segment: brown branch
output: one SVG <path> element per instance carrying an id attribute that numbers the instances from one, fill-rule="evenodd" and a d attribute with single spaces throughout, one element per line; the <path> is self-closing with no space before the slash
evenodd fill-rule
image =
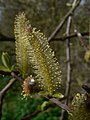
<path id="1" fill-rule="evenodd" d="M 24 80 L 20 77 L 19 78 L 20 73 L 18 71 L 14 71 L 10 72 L 0 70 L 0 75 L 4 75 L 8 76 L 6 75 L 11 76 L 15 78 L 21 82 Z"/>
<path id="2" fill-rule="evenodd" d="M 83 84 L 82 87 L 87 93 L 88 94 L 90 95 L 90 86 L 86 85 L 88 84 Z"/>
<path id="3" fill-rule="evenodd" d="M 3 96 L 13 84 L 16 80 L 15 78 L 12 78 L 9 82 L 0 92 L 1 95 Z"/>
<path id="4" fill-rule="evenodd" d="M 70 43 L 70 39 L 67 39 L 66 42 L 66 54 L 67 68 L 67 78 L 66 87 L 65 96 L 67 96 L 66 103 L 68 106 L 68 103 L 70 92 L 71 76 L 71 62 L 70 64 L 71 60 L 71 54 Z M 66 35 L 69 35 L 70 33 L 71 24 L 72 20 L 72 19 L 71 15 L 68 19 L 66 31 Z"/>
<path id="5" fill-rule="evenodd" d="M 0 120 L 2 116 L 2 106 L 4 97 L 6 93 L 11 87 L 15 82 L 16 80 L 20 80 L 18 81 L 22 82 L 22 78 L 17 75 L 13 72 L 9 73 L 9 72 L 0 71 L 0 73 L 9 74 L 10 76 L 10 73 L 12 77 L 15 77 L 13 78 L 9 81 L 9 82 L 0 92 Z"/>
<path id="6" fill-rule="evenodd" d="M 12 77 L 15 77 L 11 80 L 10 81 L 5 87 L 5 89 L 4 87 L 0 93 L 1 98 L 0 96 L 1 102 L 1 107 L 0 105 L 1 110 L 1 114 L 2 112 L 2 102 L 3 98 L 2 100 L 3 96 L 4 94 L 5 96 L 5 94 L 14 82 L 15 80 L 16 82 L 16 79 L 20 81 L 21 83 L 23 80 L 23 79 L 13 72 L 11 72 Z M 59 102 L 63 100 L 67 98 L 65 97 L 61 99 L 60 100 L 60 101 L 55 98 L 50 98 L 50 99 L 47 97 L 45 97 L 53 103 L 65 110 L 70 112 L 70 108 L 66 105 L 61 103 L 62 102 Z M 27 120 L 31 118 L 35 115 L 36 115 L 40 112 L 42 111 L 38 110 L 34 112 L 33 113 L 26 116 L 21 119 L 22 120 Z M 14 80 L 14 78 L 15 78 L 15 79 Z"/>
<path id="7" fill-rule="evenodd" d="M 65 15 L 60 23 L 53 32 L 48 39 L 48 41 L 51 41 L 54 37 L 55 39 L 55 37 L 58 33 L 66 21 L 68 17 L 72 14 L 79 5 L 81 1 L 82 0 L 77 0 L 77 3 L 73 6 L 72 7 L 66 15 Z"/>
<path id="8" fill-rule="evenodd" d="M 74 31 L 78 38 L 81 43 L 81 44 L 85 51 L 89 50 L 89 49 L 88 45 L 85 44 L 85 40 L 82 34 L 78 31 L 76 23 L 73 17 L 72 19 L 73 21 Z M 90 32 L 88 32 L 88 37 L 90 33 Z"/>
<path id="9" fill-rule="evenodd" d="M 79 30 L 76 29 L 74 30 L 81 43 L 81 44 L 85 50 L 85 51 L 89 50 L 88 46 L 86 45 L 83 38 L 81 33 L 77 31 Z"/>
<path id="10" fill-rule="evenodd" d="M 23 82 L 23 80 L 20 75 L 19 77 L 15 72 L 11 72 L 11 75 L 18 80 L 18 81 Z"/>
<path id="11" fill-rule="evenodd" d="M 71 111 L 69 107 L 67 105 L 63 104 L 55 98 L 51 98 L 45 97 L 46 98 L 51 101 L 51 102 L 64 109 L 65 109 L 65 110 L 70 112 Z M 32 118 L 34 116 L 43 111 L 40 110 L 38 110 L 34 111 L 34 112 L 30 114 L 25 116 L 26 117 L 24 117 L 19 120 L 28 120 Z M 43 112 L 47 112 L 47 108 L 46 110 Z M 63 99 L 65 99 L 64 97 Z"/>
<path id="12" fill-rule="evenodd" d="M 69 107 L 66 105 L 61 103 L 58 99 L 54 98 L 51 98 L 45 97 L 55 104 L 66 111 L 69 112 L 71 111 Z"/>
<path id="13" fill-rule="evenodd" d="M 71 111 L 70 110 L 68 106 L 61 103 L 62 102 L 59 102 L 63 100 L 67 98 L 65 97 L 60 99 L 60 101 L 55 98 L 51 98 L 49 99 L 48 97 L 44 97 L 46 98 L 53 102 L 54 103 L 58 106 L 67 111 Z M 13 72 L 10 74 L 17 79 L 17 80 L 22 81 L 24 80 Z M 32 115 L 31 114 L 31 116 L 32 116 Z"/>
<path id="14" fill-rule="evenodd" d="M 16 40 L 14 38 L 8 37 L 0 33 L 0 41 L 10 41 L 14 42 Z"/>
<path id="15" fill-rule="evenodd" d="M 13 71 L 11 72 L 0 70 L 0 75 L 4 75 L 8 76 L 6 75 L 11 76 L 11 73 L 13 73 L 17 75 L 17 74 L 21 74 L 17 71 Z"/>
<path id="16" fill-rule="evenodd" d="M 70 39 L 76 37 L 77 37 L 77 33 L 74 33 L 68 36 L 62 36 L 58 38 L 52 38 L 52 41 L 49 42 L 56 41 L 65 41 L 66 39 Z M 8 37 L 1 34 L 0 35 L 0 41 L 8 41 L 15 42 L 15 39 L 13 38 L 8 38 Z M 82 32 L 81 35 L 84 36 L 89 36 L 90 33 L 88 32 Z M 1 38 L 1 36 L 2 36 L 2 37 Z M 4 38 L 5 38 L 5 39 L 4 40 Z"/>
<path id="17" fill-rule="evenodd" d="M 52 41 L 65 41 L 66 39 L 70 39 L 76 37 L 77 37 L 77 33 L 72 34 L 67 36 L 63 36 L 58 38 L 53 38 Z M 84 36 L 89 36 L 89 32 L 82 32 L 81 35 Z"/>
<path id="18" fill-rule="evenodd" d="M 70 112 L 71 111 L 69 107 L 67 105 L 63 104 L 55 98 L 51 98 L 45 97 L 46 98 L 51 101 L 51 102 L 55 104 L 63 109 L 65 109 L 65 110 Z M 25 116 L 26 117 L 24 117 L 19 120 L 28 120 L 32 118 L 34 116 L 41 112 L 47 112 L 48 110 L 47 108 L 45 111 L 37 110 L 30 114 Z M 64 98 L 60 99 L 62 102 L 63 99 L 67 99 L 66 98 L 65 96 Z"/>
<path id="19" fill-rule="evenodd" d="M 66 41 L 66 54 L 67 68 L 67 78 L 66 85 L 65 96 L 67 96 L 67 98 L 65 102 L 66 105 L 68 105 L 69 101 L 70 94 L 71 84 L 71 54 L 70 43 L 70 39 L 69 37 Z M 69 36 L 70 34 L 71 25 L 72 21 L 72 15 L 68 17 L 67 26 L 66 31 L 66 35 Z M 62 114 L 61 115 L 60 120 L 65 120 L 66 112 L 65 110 L 62 110 Z M 74 0 L 74 1 L 72 5 L 72 6 L 76 6 L 75 5 L 77 1 L 78 0 Z"/>
<path id="20" fill-rule="evenodd" d="M 67 39 L 66 42 L 66 54 L 67 68 L 67 78 L 66 85 L 65 96 L 67 96 L 67 98 L 65 102 L 65 105 L 68 105 L 70 93 L 71 83 L 71 62 L 70 49 L 70 39 Z M 67 24 L 66 33 L 67 37 L 69 35 L 71 26 L 72 17 L 70 16 L 69 16 Z M 61 118 L 59 119 L 64 120 L 65 118 L 64 119 L 66 112 L 65 110 L 64 110 L 62 110 Z"/>
<path id="21" fill-rule="evenodd" d="M 7 71 L 0 70 L 0 75 L 10 76 L 11 74 L 11 72 L 7 72 Z"/>
<path id="22" fill-rule="evenodd" d="M 10 87 L 11 89 L 11 86 L 15 83 L 16 79 L 14 78 L 12 78 L 9 82 L 0 92 L 0 120 L 2 116 L 2 106 L 4 97 L 6 93 L 9 89 Z"/>
<path id="23" fill-rule="evenodd" d="M 36 110 L 36 111 L 20 119 L 23 120 L 30 120 L 30 118 L 31 118 L 41 112 L 42 111 Z"/>

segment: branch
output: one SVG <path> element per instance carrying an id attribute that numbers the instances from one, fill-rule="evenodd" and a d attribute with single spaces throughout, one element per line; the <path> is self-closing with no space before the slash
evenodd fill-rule
<path id="1" fill-rule="evenodd" d="M 72 7 L 66 15 L 65 15 L 60 23 L 53 32 L 48 39 L 48 41 L 51 41 L 54 37 L 55 39 L 55 37 L 58 33 L 64 24 L 67 19 L 75 10 L 79 5 L 81 1 L 82 0 L 77 0 L 77 2 L 74 6 L 73 4 Z"/>
<path id="2" fill-rule="evenodd" d="M 69 112 L 71 111 L 69 107 L 67 105 L 63 104 L 55 98 L 51 98 L 45 97 L 46 98 L 49 100 L 53 103 L 65 110 Z M 36 111 L 22 118 L 21 120 L 28 120 L 32 118 L 34 116 L 43 111 L 39 110 L 36 110 Z M 46 112 L 48 110 L 46 109 L 44 112 Z M 64 97 L 64 99 L 65 99 L 65 98 Z"/>
<path id="3" fill-rule="evenodd" d="M 12 78 L 9 82 L 0 92 L 0 120 L 2 116 L 2 105 L 4 97 L 6 93 L 9 89 L 10 87 L 11 89 L 11 86 L 15 83 L 16 79 L 14 78 Z"/>
<path id="4" fill-rule="evenodd" d="M 70 35 L 57 38 L 53 38 L 52 41 L 64 41 L 68 39 L 70 39 L 76 37 L 77 37 L 77 33 L 72 34 Z M 84 36 L 89 36 L 89 32 L 82 32 L 81 35 Z"/>
<path id="5" fill-rule="evenodd" d="M 70 39 L 69 37 L 66 41 L 66 54 L 67 68 L 67 78 L 66 85 L 65 96 L 67 96 L 67 98 L 65 102 L 66 105 L 68 105 L 69 101 L 70 94 L 71 84 L 71 54 L 70 43 Z M 70 34 L 71 25 L 72 21 L 72 16 L 69 16 L 68 18 L 66 31 L 66 35 L 69 36 Z M 59 119 L 64 120 L 66 115 L 66 111 L 64 110 L 62 110 L 61 118 Z M 75 6 L 75 5 L 77 1 L 78 0 L 74 0 L 73 4 L 71 5 L 74 6 Z"/>
<path id="6" fill-rule="evenodd" d="M 45 97 L 55 104 L 66 111 L 69 112 L 71 111 L 69 107 L 66 105 L 61 103 L 58 99 L 54 98 L 50 98 L 50 99 L 47 97 Z"/>
<path id="7" fill-rule="evenodd" d="M 0 92 L 0 120 L 2 116 L 2 106 L 4 97 L 6 93 L 11 87 L 15 82 L 16 80 L 20 80 L 18 81 L 22 82 L 22 78 L 17 75 L 13 72 L 9 73 L 10 72 L 6 72 L 0 71 L 0 73 L 3 73 L 8 74 L 14 77 L 15 78 L 12 78 L 9 82 Z"/>
<path id="8" fill-rule="evenodd" d="M 2 114 L 2 101 L 3 101 L 3 95 L 5 95 L 6 92 L 8 91 L 8 89 L 11 87 L 11 85 L 16 81 L 16 79 L 19 80 L 21 82 L 24 80 L 16 74 L 14 72 L 11 72 L 11 74 L 14 77 L 12 80 L 10 80 L 10 82 L 5 86 L 5 88 L 2 89 L 2 91 L 0 92 L 0 95 L 1 97 L 0 97 L 0 100 L 1 100 L 1 106 L 0 107 L 1 108 L 1 112 L 0 113 Z M 45 97 L 53 103 L 65 110 L 70 112 L 70 108 L 67 105 L 63 104 L 60 102 L 61 101 L 67 98 L 65 97 L 64 98 L 60 99 L 60 101 L 55 98 L 51 98 L 50 99 L 48 97 Z M 29 115 L 28 115 L 22 118 L 21 120 L 27 120 L 33 117 L 34 115 L 38 114 L 39 112 L 41 112 L 40 110 L 38 110 Z M 1 71 L 2 72 L 2 71 Z M 5 74 L 6 74 L 6 73 Z M 15 79 L 14 78 L 15 78 Z"/>
<path id="9" fill-rule="evenodd" d="M 79 30 L 76 29 L 74 30 L 81 43 L 81 44 L 85 50 L 85 51 L 89 50 L 88 46 L 84 43 L 84 40 L 81 33 L 77 31 Z"/>
<path id="10" fill-rule="evenodd" d="M 67 98 L 65 97 L 61 99 L 60 100 L 60 101 L 54 98 L 49 99 L 48 97 L 44 97 L 46 98 L 53 102 L 54 103 L 58 106 L 67 111 L 71 111 L 70 110 L 68 106 L 61 103 L 62 102 L 59 102 L 63 100 Z M 10 74 L 17 79 L 17 80 L 22 81 L 24 80 L 13 72 Z M 32 116 L 32 115 L 31 114 L 31 116 Z"/>
<path id="11" fill-rule="evenodd" d="M 6 75 L 7 77 L 7 75 L 11 76 L 15 78 L 21 82 L 24 80 L 20 77 L 20 73 L 18 71 L 14 71 L 10 72 L 0 70 L 0 75 Z"/>
<path id="12" fill-rule="evenodd" d="M 66 54 L 67 68 L 67 76 L 66 87 L 65 96 L 67 96 L 66 103 L 68 105 L 69 98 L 70 92 L 71 76 L 71 54 L 70 43 L 70 39 L 67 39 L 66 42 Z M 68 19 L 66 31 L 66 34 L 69 35 L 71 26 L 72 19 L 71 15 Z"/>
<path id="13" fill-rule="evenodd" d="M 11 75 L 15 78 L 22 83 L 23 82 L 23 78 L 22 80 L 21 76 L 17 75 L 15 72 L 11 72 Z"/>
<path id="14" fill-rule="evenodd" d="M 8 37 L 0 33 L 0 41 L 10 41 L 14 42 L 16 40 L 14 38 Z"/>
<path id="15" fill-rule="evenodd" d="M 78 31 L 76 23 L 74 19 L 72 17 L 73 21 L 74 31 L 78 38 L 81 43 L 81 44 L 85 51 L 89 50 L 88 44 L 87 46 L 84 41 L 86 40 L 83 38 L 82 32 L 81 34 L 79 31 Z M 90 33 L 90 32 L 88 32 L 88 37 Z"/>
<path id="16" fill-rule="evenodd" d="M 7 76 L 11 75 L 11 72 L 7 72 L 7 71 L 0 70 L 0 75 L 4 75 L 6 76 L 9 75 Z"/>
<path id="17" fill-rule="evenodd" d="M 67 39 L 66 42 L 66 54 L 67 68 L 67 78 L 66 85 L 65 96 L 67 96 L 67 98 L 65 102 L 65 105 L 68 105 L 70 93 L 71 83 L 71 61 L 70 63 L 71 59 L 70 52 L 71 54 L 70 49 L 70 39 Z M 67 24 L 66 33 L 67 37 L 69 35 L 71 26 L 72 17 L 70 16 L 69 16 Z M 64 120 L 65 118 L 64 119 L 66 112 L 65 110 L 64 110 L 62 110 L 61 118 L 59 119 Z"/>
<path id="18" fill-rule="evenodd" d="M 37 110 L 31 114 L 28 115 L 20 119 L 23 120 L 30 120 L 30 118 L 31 118 L 41 112 L 42 111 Z"/>
<path id="19" fill-rule="evenodd" d="M 12 78 L 9 82 L 0 92 L 1 95 L 3 96 L 13 84 L 16 80 L 15 78 Z"/>
<path id="20" fill-rule="evenodd" d="M 77 37 L 77 33 L 74 33 L 68 36 L 62 36 L 58 38 L 52 38 L 52 41 L 50 39 L 50 42 L 54 41 L 66 41 L 64 40 L 72 38 Z M 0 35 L 0 41 L 8 41 L 15 42 L 15 39 L 14 38 L 10 38 L 1 34 Z M 84 36 L 89 36 L 90 33 L 88 32 L 82 32 L 81 35 Z"/>

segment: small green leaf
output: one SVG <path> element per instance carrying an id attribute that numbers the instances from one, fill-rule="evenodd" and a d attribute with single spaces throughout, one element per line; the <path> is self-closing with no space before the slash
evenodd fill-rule
<path id="1" fill-rule="evenodd" d="M 10 69 L 5 67 L 6 66 L 0 66 L 0 70 L 6 72 L 11 72 L 11 70 Z"/>
<path id="2" fill-rule="evenodd" d="M 45 108 L 49 103 L 50 102 L 46 101 L 42 103 L 44 104 L 41 105 L 41 107 L 42 112 Z"/>
<path id="3" fill-rule="evenodd" d="M 15 69 L 15 66 L 13 64 L 11 67 L 11 71 Z"/>
<path id="4" fill-rule="evenodd" d="M 63 98 L 65 96 L 60 93 L 56 93 L 52 96 L 58 98 Z"/>
<path id="5" fill-rule="evenodd" d="M 9 69 L 11 69 L 11 64 L 10 55 L 9 57 L 8 53 L 4 52 L 2 54 L 1 60 L 2 58 L 2 62 L 5 67 Z"/>

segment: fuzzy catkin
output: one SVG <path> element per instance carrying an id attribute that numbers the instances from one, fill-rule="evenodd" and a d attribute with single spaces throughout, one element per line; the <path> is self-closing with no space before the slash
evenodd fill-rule
<path id="1" fill-rule="evenodd" d="M 74 97 L 72 104 L 72 107 L 73 111 L 71 115 L 69 115 L 69 120 L 90 120 L 90 109 L 87 109 L 85 101 L 85 96 L 83 93 L 82 95 L 78 94 Z"/>
<path id="2" fill-rule="evenodd" d="M 30 75 L 28 72 L 30 68 L 31 69 L 32 69 L 35 75 L 34 77 L 35 81 L 35 83 L 40 90 L 40 93 L 43 94 L 53 96 L 58 93 L 59 93 L 58 91 L 61 86 L 61 73 L 60 66 L 55 57 L 54 53 L 50 47 L 47 39 L 44 34 L 39 31 L 41 30 L 37 30 L 34 28 L 32 28 L 24 13 L 20 13 L 16 16 L 15 23 L 15 28 L 14 30 L 16 42 L 16 57 L 17 65 L 20 71 L 22 72 L 23 76 Z"/>

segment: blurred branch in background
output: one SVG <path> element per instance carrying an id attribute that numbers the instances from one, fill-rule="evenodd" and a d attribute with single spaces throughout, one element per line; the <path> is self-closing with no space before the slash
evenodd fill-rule
<path id="1" fill-rule="evenodd" d="M 65 102 L 66 105 L 68 105 L 69 101 L 70 94 L 71 84 L 71 54 L 70 43 L 70 39 L 69 37 L 66 41 L 66 54 L 67 68 L 67 79 L 66 83 L 65 96 L 67 96 L 67 98 Z M 67 21 L 66 34 L 68 37 L 70 34 L 71 26 L 72 22 L 72 18 L 73 14 L 74 11 L 73 11 L 71 15 L 70 14 Z M 76 10 L 77 7 L 76 7 L 74 6 L 78 5 L 76 6 L 78 6 L 80 4 L 80 0 L 78 1 L 78 0 L 74 0 L 72 4 L 72 10 L 73 8 L 75 7 L 75 8 L 74 10 Z M 66 114 L 67 114 L 65 110 L 62 110 L 62 114 L 61 115 L 60 120 L 65 120 Z M 78 4 L 76 3 L 78 2 Z"/>
<path id="2" fill-rule="evenodd" d="M 81 32 L 79 32 L 78 28 L 74 19 L 72 17 L 72 22 L 74 27 L 74 31 L 77 37 L 85 51 L 89 50 L 89 46 L 85 44 L 85 40 Z M 88 32 L 88 36 L 89 36 L 90 32 Z"/>
<path id="3" fill-rule="evenodd" d="M 32 117 L 37 115 L 37 114 L 41 112 L 40 110 L 37 110 L 32 113 L 28 115 L 27 115 L 20 119 L 21 120 L 30 120 Z"/>
<path id="4" fill-rule="evenodd" d="M 67 36 L 66 35 L 61 37 L 56 38 L 58 37 L 52 39 L 52 41 L 65 41 L 66 39 L 70 39 L 70 41 L 72 37 L 73 38 L 77 37 L 77 33 L 72 33 L 74 34 L 71 34 Z M 80 34 L 84 37 L 85 36 L 89 36 L 89 32 L 83 32 Z"/>
<path id="5" fill-rule="evenodd" d="M 63 26 L 66 21 L 70 15 L 72 15 L 75 10 L 79 5 L 81 1 L 82 0 L 77 0 L 76 4 L 73 6 L 71 8 L 68 13 L 67 13 L 61 21 L 60 23 L 53 32 L 48 39 L 48 41 L 51 41 L 54 37 L 55 39 L 55 37 Z"/>
<path id="6" fill-rule="evenodd" d="M 2 116 L 2 109 L 3 101 L 4 97 L 7 92 L 12 86 L 16 81 L 16 80 L 20 80 L 18 81 L 22 82 L 22 79 L 13 72 L 9 73 L 11 72 L 6 72 L 0 71 L 0 75 L 11 75 L 13 77 L 9 82 L 0 92 L 0 120 L 1 120 Z"/>
<path id="7" fill-rule="evenodd" d="M 67 36 L 66 35 L 64 36 L 52 38 L 53 39 L 48 42 L 59 41 L 63 41 L 61 42 L 66 41 L 66 39 L 70 39 L 70 41 L 72 37 L 73 38 L 77 37 L 77 33 L 73 33 Z M 0 42 L 3 41 L 8 41 L 15 42 L 15 39 L 14 38 L 10 38 L 4 35 L 0 34 Z M 88 32 L 81 32 L 81 34 L 84 38 L 84 36 L 89 36 L 90 33 Z"/>
<path id="8" fill-rule="evenodd" d="M 0 33 L 0 41 L 11 41 L 12 42 L 16 40 L 14 38 L 10 38 Z"/>
<path id="9" fill-rule="evenodd" d="M 66 54 L 67 68 L 67 79 L 66 83 L 65 96 L 67 96 L 67 98 L 65 102 L 66 105 L 68 105 L 70 95 L 71 83 L 71 54 L 70 43 L 70 39 L 67 39 L 66 42 Z M 68 18 L 66 32 L 67 37 L 70 33 L 71 25 L 72 21 L 72 17 L 70 15 Z M 65 110 L 62 110 L 61 118 L 59 119 L 64 120 L 65 120 L 65 116 L 66 112 Z"/>
<path id="10" fill-rule="evenodd" d="M 71 111 L 69 107 L 66 105 L 61 103 L 60 100 L 54 99 L 56 98 L 52 98 L 44 97 L 46 98 L 56 105 L 62 108 L 63 109 L 64 109 L 69 112 Z M 38 113 L 43 112 L 48 112 L 48 109 L 47 109 L 43 111 L 41 110 L 37 110 L 32 113 L 27 115 L 20 119 L 21 120 L 28 120 L 32 118 L 32 117 L 37 115 Z M 67 99 L 65 98 L 61 100 Z"/>
<path id="11" fill-rule="evenodd" d="M 77 31 L 79 30 L 76 29 L 74 30 L 77 35 L 77 36 L 80 41 L 82 46 L 85 50 L 85 51 L 89 50 L 88 46 L 86 45 L 84 41 L 85 41 L 81 33 Z"/>
<path id="12" fill-rule="evenodd" d="M 15 82 L 17 80 L 14 78 L 12 78 L 9 82 L 0 92 L 0 120 L 1 120 L 2 116 L 2 110 L 3 100 L 6 93 L 11 87 Z"/>

